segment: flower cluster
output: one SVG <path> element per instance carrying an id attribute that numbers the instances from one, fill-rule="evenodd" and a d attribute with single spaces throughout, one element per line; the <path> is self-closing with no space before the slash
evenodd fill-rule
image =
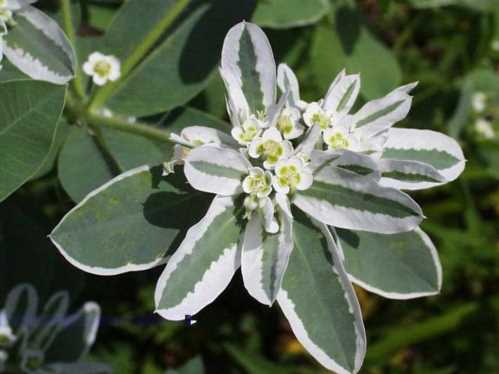
<path id="1" fill-rule="evenodd" d="M 0 372 L 20 372 L 32 374 L 77 372 L 82 374 L 109 373 L 109 368 L 103 364 L 79 362 L 80 358 L 86 354 L 94 342 L 100 320 L 100 307 L 92 302 L 87 302 L 77 313 L 70 315 L 66 314 L 69 307 L 69 297 L 66 291 L 56 293 L 49 299 L 40 313 L 38 313 L 38 295 L 35 289 L 29 284 L 20 284 L 11 290 L 6 299 L 4 308 L 0 310 Z M 67 346 L 70 341 L 71 347 Z"/>

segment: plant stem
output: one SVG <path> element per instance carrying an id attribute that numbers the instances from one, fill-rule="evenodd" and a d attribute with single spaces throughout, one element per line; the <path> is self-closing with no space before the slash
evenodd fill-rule
<path id="1" fill-rule="evenodd" d="M 164 16 L 161 20 L 151 31 L 132 53 L 126 58 L 122 64 L 121 71 L 122 78 L 116 82 L 109 83 L 95 93 L 95 94 L 91 99 L 88 107 L 90 111 L 94 111 L 102 106 L 108 100 L 134 67 L 138 64 L 156 43 L 164 32 L 168 29 L 189 4 L 190 0 L 177 0 L 175 4 Z"/>
<path id="2" fill-rule="evenodd" d="M 170 134 L 168 131 L 156 128 L 146 123 L 133 123 L 126 120 L 126 119 L 114 116 L 109 117 L 93 113 L 87 113 L 84 115 L 84 119 L 90 124 L 94 126 L 101 126 L 106 127 L 120 131 L 136 134 L 155 141 L 177 144 L 170 138 Z"/>
<path id="3" fill-rule="evenodd" d="M 71 11 L 71 7 L 70 0 L 60 0 L 61 7 L 63 20 L 63 28 L 69 39 L 74 48 L 76 40 L 76 34 L 73 22 Z M 85 98 L 85 92 L 81 78 L 81 74 L 79 64 L 77 64 L 74 79 L 72 80 L 70 85 L 75 94 L 81 99 Z"/>

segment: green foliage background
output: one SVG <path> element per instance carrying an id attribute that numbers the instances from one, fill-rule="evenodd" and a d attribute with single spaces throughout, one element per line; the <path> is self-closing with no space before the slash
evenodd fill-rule
<path id="1" fill-rule="evenodd" d="M 362 373 L 499 373 L 499 54 L 492 48 L 493 40 L 499 40 L 499 5 L 497 1 L 435 0 L 341 0 L 323 1 L 259 0 L 251 20 L 265 27 L 278 61 L 285 62 L 297 71 L 305 100 L 314 100 L 322 96 L 338 71 L 344 67 L 351 73 L 361 72 L 363 99 L 374 99 L 403 83 L 419 81 L 412 110 L 404 126 L 442 131 L 459 139 L 468 161 L 466 170 L 459 180 L 449 185 L 414 194 L 428 218 L 422 227 L 434 240 L 441 258 L 444 271 L 443 291 L 439 296 L 408 301 L 387 300 L 357 289 L 368 333 L 368 352 Z M 244 289 L 239 274 L 218 300 L 196 316 L 198 323 L 189 328 L 182 323 L 165 321 L 152 314 L 154 286 L 162 268 L 112 277 L 97 277 L 82 273 L 66 263 L 45 237 L 76 201 L 117 172 L 113 167 L 128 169 L 146 162 L 161 160 L 168 151 L 163 144 L 153 144 L 148 140 L 109 130 L 99 136 L 107 138 L 117 163 L 112 167 L 99 169 L 101 155 L 94 145 L 80 141 L 82 129 L 60 123 L 57 136 L 62 147 L 57 166 L 53 162 L 61 147 L 53 147 L 53 156 L 39 173 L 42 177 L 27 184 L 0 205 L 0 300 L 12 284 L 30 279 L 45 296 L 59 288 L 70 288 L 77 305 L 86 300 L 98 301 L 103 309 L 103 319 L 92 359 L 112 364 L 116 373 L 162 373 L 168 368 L 176 368 L 200 354 L 208 373 L 315 373 L 324 371 L 304 351 L 294 337 L 277 307 L 269 309 L 253 300 Z M 224 91 L 220 78 L 214 73 L 203 91 L 182 108 L 144 120 L 156 122 L 161 118 L 163 127 L 182 126 L 199 119 L 197 109 L 220 119 L 225 119 Z M 101 49 L 101 35 L 120 5 L 120 1 L 82 1 L 81 12 L 75 1 L 75 16 L 82 21 L 77 33 L 80 53 Z M 496 131 L 496 139 L 484 140 L 474 130 L 475 115 L 471 106 L 472 94 L 478 91 L 488 94 L 487 115 Z M 111 107 L 124 110 L 152 99 L 143 95 L 144 83 L 133 81 L 122 92 L 127 101 L 111 100 Z M 39 4 L 58 18 L 57 2 L 43 1 Z M 96 185 L 88 186 L 77 175 L 94 173 Z M 171 103 L 156 103 L 161 113 L 177 105 L 173 97 Z M 203 64 L 196 60 L 186 61 L 172 57 L 170 63 Z M 305 26 L 295 22 L 297 15 L 307 20 Z M 219 7 L 220 17 L 224 16 L 224 7 Z M 146 155 L 133 149 L 148 150 Z"/>

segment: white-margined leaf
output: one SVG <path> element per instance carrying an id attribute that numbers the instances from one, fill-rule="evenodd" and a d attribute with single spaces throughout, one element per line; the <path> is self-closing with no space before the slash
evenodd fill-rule
<path id="1" fill-rule="evenodd" d="M 438 255 L 432 241 L 421 229 L 418 228 L 414 231 L 389 235 L 359 231 L 353 231 L 341 229 L 336 229 L 336 233 L 339 240 L 339 244 L 344 256 L 344 264 L 350 280 L 369 291 L 391 299 L 409 299 L 437 294 L 441 290 L 442 280 L 442 270 Z"/>
<path id="2" fill-rule="evenodd" d="M 450 137 L 441 133 L 429 130 L 391 128 L 388 133 L 388 138 L 381 158 L 386 159 L 416 161 L 430 165 L 437 170 L 440 174 L 444 176 L 447 182 L 455 180 L 461 173 L 464 169 L 465 164 L 465 160 L 463 152 L 457 141 Z"/>
<path id="3" fill-rule="evenodd" d="M 46 362 L 75 362 L 80 360 L 83 356 L 87 354 L 91 346 L 94 344 L 96 337 L 100 321 L 101 311 L 99 305 L 93 302 L 86 302 L 81 309 L 74 314 L 67 317 L 60 321 L 60 330 L 53 340 L 45 353 Z"/>
<path id="4" fill-rule="evenodd" d="M 376 181 L 380 179 L 380 173 L 378 164 L 369 156 L 359 153 L 346 150 L 334 151 L 327 151 L 313 150 L 311 160 L 310 166 L 314 173 L 319 173 L 323 168 L 332 167 L 341 168 L 362 176 L 367 176 Z"/>
<path id="5" fill-rule="evenodd" d="M 394 189 L 381 187 L 373 180 L 339 168 L 325 167 L 314 175 L 314 184 L 308 189 L 297 193 L 294 200 L 295 205 L 319 221 L 337 227 L 386 233 L 392 233 L 409 231 L 415 228 L 421 221 L 423 217 L 421 209 L 414 200 L 404 193 Z"/>
<path id="6" fill-rule="evenodd" d="M 76 59 L 74 51 L 65 34 L 55 21 L 34 7 L 29 6 L 15 12 L 14 18 L 16 25 L 10 29 L 5 38 L 4 53 L 11 63 L 24 73 L 36 80 L 41 80 L 56 84 L 64 84 L 73 78 L 76 67 Z"/>
<path id="7" fill-rule="evenodd" d="M 232 198 L 216 196 L 206 214 L 199 222 L 190 228 L 179 247 L 170 259 L 156 285 L 155 298 L 156 312 L 166 319 L 173 320 L 183 320 L 186 316 L 195 314 L 207 305 L 214 301 L 219 294 L 227 287 L 234 274 L 240 265 L 239 242 L 242 230 L 241 221 L 241 208 L 236 206 Z"/>
<path id="8" fill-rule="evenodd" d="M 275 234 L 265 233 L 263 218 L 260 214 L 254 213 L 246 227 L 242 248 L 241 261 L 241 268 L 244 284 L 250 295 L 260 302 L 267 305 L 272 305 L 276 298 L 282 283 L 282 279 L 286 270 L 290 255 L 293 248 L 292 225 L 292 217 L 290 211 L 289 202 L 286 196 L 279 194 L 276 196 L 277 202 L 277 209 L 280 225 L 279 232 Z"/>
<path id="9" fill-rule="evenodd" d="M 381 159 L 378 163 L 382 177 L 380 181 L 381 186 L 390 187 L 403 190 L 415 190 L 429 188 L 446 182 L 445 177 L 431 165 L 422 162 L 416 161 Z"/>
<path id="10" fill-rule="evenodd" d="M 242 22 L 230 29 L 225 39 L 222 51 L 221 68 L 225 76 L 231 76 L 232 81 L 240 86 L 248 103 L 251 114 L 261 111 L 266 111 L 271 105 L 275 103 L 276 95 L 276 67 L 274 58 L 270 43 L 266 36 L 260 28 L 252 23 Z M 231 85 L 227 85 L 227 89 L 230 93 Z"/>
<path id="11" fill-rule="evenodd" d="M 31 328 L 35 322 L 38 305 L 38 295 L 35 289 L 29 284 L 25 284 L 24 283 L 16 286 L 10 291 L 5 301 L 5 316 L 9 325 L 15 335 L 23 328 Z"/>
<path id="12" fill-rule="evenodd" d="M 238 151 L 228 148 L 221 147 L 213 145 L 206 145 L 192 150 L 185 160 L 184 172 L 189 183 L 196 189 L 201 191 L 223 195 L 233 195 L 241 191 L 241 182 L 244 176 L 248 174 L 248 168 L 252 166 L 247 159 Z"/>
<path id="13" fill-rule="evenodd" d="M 380 99 L 373 100 L 368 102 L 355 114 L 351 120 L 362 136 L 367 137 L 372 136 L 390 128 L 394 124 L 404 119 L 410 110 L 412 103 L 412 97 L 408 94 L 417 84 L 410 84 L 399 87 Z"/>
<path id="14" fill-rule="evenodd" d="M 343 69 L 333 81 L 326 94 L 324 100 L 324 108 L 329 111 L 332 111 L 336 113 L 348 113 L 354 104 L 360 89 L 360 76 L 357 74 L 351 75 L 347 75 Z"/>
<path id="15" fill-rule="evenodd" d="M 313 222 L 301 212 L 292 212 L 295 219 L 293 226 L 295 244 L 277 300 L 296 337 L 309 353 L 325 367 L 338 373 L 355 373 L 360 369 L 366 350 L 366 338 L 360 308 L 353 289 L 345 271 L 329 230 L 323 225 Z"/>
<path id="16" fill-rule="evenodd" d="M 121 174 L 89 194 L 63 218 L 50 235 L 52 241 L 67 260 L 73 265 L 87 272 L 100 275 L 114 275 L 127 272 L 149 269 L 165 262 L 167 257 L 183 238 L 187 229 L 203 216 L 207 203 L 202 194 L 190 189 L 180 171 L 163 177 L 163 168 L 143 166 Z"/>
<path id="17" fill-rule="evenodd" d="M 287 99 L 289 107 L 299 108 L 301 105 L 300 93 L 299 88 L 299 83 L 296 76 L 292 70 L 287 64 L 281 63 L 278 67 L 277 78 L 277 82 L 281 92 L 282 93 L 290 92 Z"/>

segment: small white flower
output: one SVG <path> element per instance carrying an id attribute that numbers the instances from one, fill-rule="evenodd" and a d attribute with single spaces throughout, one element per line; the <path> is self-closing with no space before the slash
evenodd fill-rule
<path id="1" fill-rule="evenodd" d="M 305 123 L 308 127 L 313 127 L 311 126 L 317 125 L 323 130 L 325 130 L 331 126 L 332 126 L 332 115 L 323 109 L 321 104 L 317 102 L 313 102 L 308 104 L 303 115 L 303 119 Z"/>
<path id="2" fill-rule="evenodd" d="M 492 41 L 491 46 L 493 51 L 498 52 L 499 52 L 499 39 L 496 39 Z"/>
<path id="3" fill-rule="evenodd" d="M 259 136 L 262 130 L 263 126 L 260 120 L 259 120 L 254 116 L 250 116 L 243 124 L 242 126 L 238 126 L 234 127 L 231 131 L 231 135 L 236 139 L 239 144 L 244 145 L 248 145 L 258 136 Z"/>
<path id="4" fill-rule="evenodd" d="M 293 149 L 291 144 L 289 141 L 283 140 L 281 133 L 274 127 L 273 127 L 266 130 L 261 137 L 254 140 L 249 147 L 249 155 L 253 158 L 262 158 L 264 161 L 263 166 L 267 169 L 273 168 L 278 161 L 286 158 L 292 153 Z"/>
<path id="5" fill-rule="evenodd" d="M 496 137 L 496 135 L 491 123 L 491 122 L 483 118 L 479 118 L 475 123 L 474 126 L 475 130 L 482 138 L 487 139 L 492 139 Z"/>
<path id="6" fill-rule="evenodd" d="M 480 113 L 484 111 L 486 107 L 487 96 L 482 92 L 477 92 L 473 94 L 472 99 L 472 107 L 473 109 L 476 113 Z"/>
<path id="7" fill-rule="evenodd" d="M 120 62 L 117 58 L 111 55 L 104 55 L 99 52 L 94 52 L 88 57 L 87 61 L 83 65 L 83 70 L 85 73 L 93 78 L 93 81 L 96 85 L 101 86 L 105 85 L 109 81 L 115 81 L 119 79 L 121 75 L 121 71 Z"/>
<path id="8" fill-rule="evenodd" d="M 272 191 L 272 177 L 271 173 L 262 169 L 258 167 L 253 167 L 249 169 L 249 175 L 243 180 L 242 187 L 244 192 L 248 194 L 255 194 L 259 198 L 267 197 Z"/>
<path id="9" fill-rule="evenodd" d="M 329 150 L 350 149 L 353 145 L 352 137 L 347 130 L 338 126 L 334 126 L 336 127 L 326 129 L 323 133 L 323 139 Z"/>
<path id="10" fill-rule="evenodd" d="M 293 156 L 293 158 L 279 162 L 275 168 L 275 175 L 273 181 L 273 186 L 276 191 L 286 194 L 299 190 L 306 190 L 313 184 L 313 176 L 312 172 L 305 164 L 302 159 Z"/>
<path id="11" fill-rule="evenodd" d="M 282 112 L 279 117 L 276 125 L 279 130 L 285 139 L 293 139 L 297 138 L 303 134 L 304 130 L 303 126 L 299 124 L 300 118 L 300 111 L 294 108 L 286 107 Z"/>

